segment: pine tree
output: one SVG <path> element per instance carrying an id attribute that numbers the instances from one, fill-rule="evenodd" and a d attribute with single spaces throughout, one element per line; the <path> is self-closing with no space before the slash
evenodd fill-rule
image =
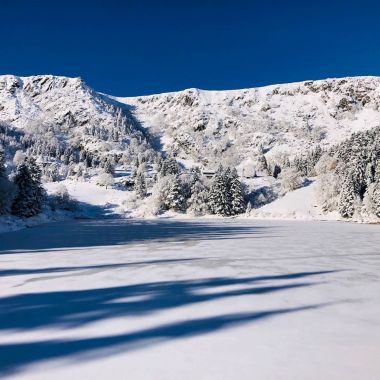
<path id="1" fill-rule="evenodd" d="M 25 217 L 30 217 L 36 215 L 34 205 L 34 195 L 33 182 L 31 172 L 29 167 L 26 162 L 18 166 L 16 174 L 14 178 L 14 182 L 17 187 L 18 191 L 17 195 L 13 202 L 12 209 L 12 214 Z"/>
<path id="2" fill-rule="evenodd" d="M 164 176 L 171 175 L 175 175 L 179 174 L 180 170 L 179 171 L 179 166 L 177 162 L 174 158 L 170 158 L 168 159 L 163 161 L 161 168 L 161 175 Z"/>
<path id="3" fill-rule="evenodd" d="M 106 158 L 105 163 L 104 161 L 104 166 L 103 168 L 105 173 L 112 174 L 114 174 L 114 165 L 112 163 L 110 158 Z"/>
<path id="4" fill-rule="evenodd" d="M 209 204 L 210 210 L 213 214 L 217 214 L 218 204 L 219 206 L 220 200 L 220 194 L 222 190 L 223 187 L 222 182 L 222 177 L 223 169 L 220 165 L 214 176 L 211 185 L 209 192 Z"/>
<path id="5" fill-rule="evenodd" d="M 176 211 L 182 211 L 184 210 L 185 202 L 185 198 L 183 193 L 182 184 L 180 179 L 178 175 L 177 174 L 174 178 L 172 183 L 168 194 L 166 200 L 166 207 L 169 209 Z"/>
<path id="6" fill-rule="evenodd" d="M 340 193 L 338 205 L 338 210 L 341 216 L 345 218 L 350 218 L 354 215 L 355 211 L 355 206 L 357 202 L 358 197 L 355 190 L 354 181 L 351 175 L 347 175 L 342 184 L 342 189 Z"/>
<path id="7" fill-rule="evenodd" d="M 135 178 L 134 183 L 134 189 L 136 193 L 137 197 L 141 199 L 145 197 L 147 194 L 146 182 L 144 174 L 142 172 L 138 172 Z"/>
<path id="8" fill-rule="evenodd" d="M 9 213 L 14 195 L 15 195 L 14 186 L 9 180 L 7 176 L 6 171 L 4 154 L 0 149 L 0 215 L 3 215 Z"/>
<path id="9" fill-rule="evenodd" d="M 203 183 L 200 179 L 197 172 L 195 174 L 192 182 L 191 189 L 191 195 L 188 201 L 188 212 L 193 215 L 198 216 L 205 215 L 209 211 L 208 204 L 208 193 L 207 189 Z"/>
<path id="10" fill-rule="evenodd" d="M 33 157 L 29 157 L 26 161 L 30 171 L 32 182 L 32 187 L 34 202 L 34 209 L 35 215 L 41 212 L 43 204 L 44 194 L 44 190 L 42 184 L 41 178 L 42 174 L 40 168 Z"/>
<path id="11" fill-rule="evenodd" d="M 262 171 L 267 173 L 268 171 L 268 163 L 266 158 L 264 154 L 262 154 L 259 160 L 261 167 Z"/>
<path id="12" fill-rule="evenodd" d="M 374 212 L 376 216 L 380 218 L 380 181 L 376 181 L 374 186 L 373 195 L 372 193 L 373 198 L 373 202 Z"/>
<path id="13" fill-rule="evenodd" d="M 231 205 L 231 214 L 233 215 L 237 215 L 244 212 L 246 208 L 246 204 L 244 198 L 244 194 L 241 182 L 240 183 L 236 169 L 234 168 L 231 172 L 230 179 L 229 183 L 230 181 Z"/>
<path id="14" fill-rule="evenodd" d="M 225 216 L 231 216 L 231 198 L 229 182 L 229 170 L 224 170 L 221 165 L 214 176 L 213 181 L 209 193 L 209 204 L 211 212 L 214 214 Z"/>
<path id="15" fill-rule="evenodd" d="M 281 168 L 278 164 L 274 164 L 272 172 L 272 176 L 276 179 L 278 178 L 281 172 Z"/>
<path id="16" fill-rule="evenodd" d="M 0 148 L 0 178 L 5 178 L 6 176 L 5 158 L 5 157 L 4 153 Z"/>

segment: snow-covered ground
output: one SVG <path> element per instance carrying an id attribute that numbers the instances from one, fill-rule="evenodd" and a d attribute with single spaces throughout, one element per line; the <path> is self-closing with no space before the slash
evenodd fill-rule
<path id="1" fill-rule="evenodd" d="M 69 221 L 48 224 L 0 235 L 0 376 L 21 379 L 253 379 L 357 379 L 376 380 L 380 372 L 380 257 L 379 253 L 380 237 L 378 226 L 328 222 L 228 220 L 126 220 L 105 219 Z"/>
<path id="2" fill-rule="evenodd" d="M 140 210 L 136 204 L 137 201 L 133 193 L 121 190 L 102 187 L 96 185 L 94 181 L 90 182 L 66 180 L 65 181 L 45 184 L 45 187 L 49 193 L 54 193 L 58 187 L 63 184 L 68 190 L 71 197 L 82 204 L 81 215 L 89 217 L 94 217 L 106 214 L 111 215 L 118 216 L 153 217 L 148 213 L 144 214 L 143 205 L 141 201 Z M 256 209 L 251 210 L 250 215 L 242 214 L 238 218 L 272 219 L 303 220 L 342 220 L 338 213 L 332 213 L 326 214 L 322 212 L 315 198 L 315 189 L 316 181 L 309 185 L 288 193 L 274 201 Z M 172 217 L 177 217 L 182 218 L 191 216 L 173 213 L 168 213 Z M 207 215 L 205 219 L 215 218 L 220 219 L 221 217 L 213 215 Z M 138 208 L 131 211 L 131 205 Z M 260 182 L 260 178 L 256 180 Z"/>
<path id="3" fill-rule="evenodd" d="M 89 217 L 109 215 L 125 215 L 128 211 L 127 202 L 131 197 L 131 192 L 124 191 L 108 187 L 96 185 L 96 178 L 92 181 L 83 181 L 67 180 L 59 182 L 48 183 L 44 185 L 48 193 L 53 194 L 60 186 L 64 185 L 73 199 L 79 202 L 79 206 L 83 215 L 84 216 Z"/>
<path id="4" fill-rule="evenodd" d="M 255 218 L 264 219 L 282 219 L 291 220 L 295 219 L 300 220 L 342 220 L 338 212 L 323 213 L 320 206 L 319 207 L 315 196 L 316 189 L 315 191 L 316 182 L 314 181 L 309 185 L 288 193 L 272 202 L 251 211 L 250 216 Z"/>

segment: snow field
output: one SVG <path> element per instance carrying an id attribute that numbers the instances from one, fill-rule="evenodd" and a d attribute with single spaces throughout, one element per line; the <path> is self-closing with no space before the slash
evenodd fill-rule
<path id="1" fill-rule="evenodd" d="M 107 378 L 112 374 L 113 379 L 253 379 L 377 379 L 380 368 L 378 363 L 380 334 L 378 315 L 380 311 L 380 265 L 378 249 L 380 238 L 377 226 L 329 222 L 226 220 L 119 220 L 110 219 L 58 222 L 2 235 L 0 243 L 0 297 L 0 372 L 2 376 L 22 379 Z"/>

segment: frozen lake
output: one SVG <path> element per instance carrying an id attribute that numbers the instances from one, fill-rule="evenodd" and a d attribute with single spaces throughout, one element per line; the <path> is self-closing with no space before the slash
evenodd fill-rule
<path id="1" fill-rule="evenodd" d="M 18 379 L 145 379 L 163 380 L 228 379 L 316 379 L 380 379 L 380 226 L 325 222 L 314 222 L 207 220 L 155 220 L 133 221 L 108 219 L 73 221 L 48 224 L 0 235 L 0 377 L 14 377 Z"/>

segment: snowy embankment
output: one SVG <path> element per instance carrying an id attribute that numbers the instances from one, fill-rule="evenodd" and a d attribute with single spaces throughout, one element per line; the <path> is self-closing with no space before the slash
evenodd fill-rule
<path id="1" fill-rule="evenodd" d="M 22 380 L 97 379 L 140 379 L 191 380 L 195 379 L 338 380 L 378 380 L 380 348 L 380 265 L 378 249 L 380 242 L 378 226 L 347 223 L 234 220 L 142 220 L 102 219 L 52 223 L 3 235 L 0 240 L 0 377 Z"/>
<path id="2" fill-rule="evenodd" d="M 136 200 L 133 193 L 115 189 L 107 189 L 104 187 L 100 187 L 91 182 L 69 181 L 63 181 L 64 185 L 68 188 L 70 195 L 76 200 L 82 204 L 82 215 L 89 217 L 95 217 L 100 216 L 99 212 L 104 212 L 108 215 L 112 215 L 142 217 L 146 217 L 149 213 L 145 210 L 143 201 L 137 209 L 131 212 L 128 206 L 132 205 L 136 207 Z M 336 213 L 324 214 L 318 206 L 314 196 L 316 183 L 314 182 L 309 185 L 291 192 L 266 205 L 256 209 L 251 210 L 249 215 L 243 214 L 238 217 L 239 219 L 248 217 L 257 219 L 316 220 L 329 220 L 334 221 L 341 220 L 340 216 Z M 53 193 L 61 183 L 51 183 L 46 185 L 48 192 Z M 175 218 L 182 218 L 186 217 L 191 218 L 191 216 L 172 212 L 165 214 Z M 223 218 L 213 215 L 208 215 L 201 219 L 216 218 Z M 149 217 L 154 217 L 150 213 Z"/>
<path id="3" fill-rule="evenodd" d="M 128 213 L 127 202 L 131 197 L 131 193 L 122 190 L 118 190 L 111 187 L 100 186 L 96 185 L 96 178 L 92 182 L 84 181 L 67 180 L 59 182 L 47 183 L 45 187 L 48 193 L 52 194 L 63 184 L 67 189 L 70 196 L 79 203 L 79 213 L 81 217 L 97 217 L 115 215 L 124 215 Z"/>
<path id="4" fill-rule="evenodd" d="M 309 185 L 288 193 L 282 197 L 262 207 L 251 211 L 250 217 L 261 219 L 280 219 L 291 220 L 295 219 L 300 220 L 326 220 L 335 221 L 342 220 L 338 213 L 331 213 L 327 214 L 322 212 L 315 198 L 315 190 L 316 182 L 314 182 Z"/>
<path id="5" fill-rule="evenodd" d="M 46 212 L 36 217 L 28 219 L 22 219 L 11 216 L 0 217 L 0 233 L 18 230 L 22 228 L 29 227 L 48 222 L 76 218 L 125 217 L 146 217 L 153 218 L 153 216 L 147 212 L 143 202 L 140 207 L 131 212 L 131 206 L 136 207 L 136 200 L 133 193 L 111 188 L 100 187 L 93 182 L 67 180 L 65 181 L 45 184 L 45 188 L 49 194 L 53 194 L 62 184 L 66 186 L 71 197 L 78 202 L 78 209 L 75 213 L 63 212 Z M 324 215 L 316 204 L 314 197 L 315 182 L 310 185 L 302 188 L 286 194 L 286 195 L 260 208 L 252 210 L 249 215 L 243 214 L 239 218 L 269 219 L 302 220 L 340 220 L 339 215 L 332 213 Z M 169 216 L 173 218 L 191 218 L 191 216 L 169 212 L 163 216 Z M 218 219 L 223 217 L 209 215 L 201 219 Z"/>
<path id="6" fill-rule="evenodd" d="M 37 225 L 51 222 L 77 218 L 92 218 L 128 216 L 128 211 L 126 207 L 126 203 L 130 194 L 124 191 L 108 188 L 98 186 L 94 183 L 90 182 L 66 180 L 65 181 L 43 184 L 48 194 L 54 194 L 59 187 L 63 185 L 67 188 L 71 198 L 78 202 L 78 208 L 74 212 L 64 211 L 51 211 L 47 206 L 41 214 L 31 218 L 20 218 L 12 215 L 6 216 L 0 216 L 0 233 L 10 232 L 25 228 L 33 227 Z"/>

